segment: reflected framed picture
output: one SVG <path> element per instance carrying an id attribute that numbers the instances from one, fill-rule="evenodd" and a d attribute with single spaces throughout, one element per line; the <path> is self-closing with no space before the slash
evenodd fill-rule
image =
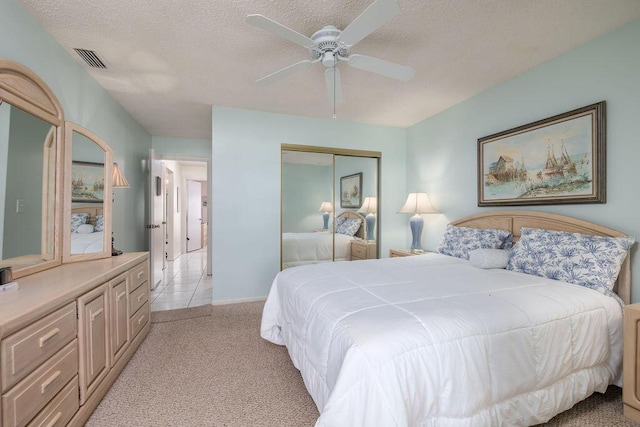
<path id="1" fill-rule="evenodd" d="M 361 171 L 360 173 L 344 176 L 340 178 L 340 206 L 343 208 L 360 208 L 362 201 L 362 179 L 363 175 Z"/>
<path id="2" fill-rule="evenodd" d="M 104 198 L 104 185 L 105 181 L 104 172 L 104 164 L 90 162 L 72 161 L 72 174 L 71 178 L 72 186 L 72 202 L 97 203 L 102 203 Z"/>
<path id="3" fill-rule="evenodd" d="M 600 203 L 606 203 L 605 101 L 597 103 L 499 133 L 478 139 L 478 206 L 501 206 Z"/>

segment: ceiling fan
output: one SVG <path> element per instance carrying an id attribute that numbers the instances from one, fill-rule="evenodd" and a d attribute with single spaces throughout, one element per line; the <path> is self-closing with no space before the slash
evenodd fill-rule
<path id="1" fill-rule="evenodd" d="M 325 72 L 325 80 L 329 102 L 335 106 L 343 101 L 342 86 L 338 64 L 344 62 L 353 67 L 403 81 L 407 81 L 413 78 L 416 71 L 410 67 L 363 55 L 351 53 L 351 48 L 367 36 L 379 28 L 399 12 L 400 8 L 395 0 L 376 0 L 360 15 L 342 31 L 332 25 L 328 25 L 317 31 L 309 38 L 262 15 L 256 14 L 248 15 L 246 19 L 248 23 L 308 49 L 312 59 L 300 61 L 257 80 L 256 84 L 263 86 L 267 85 L 319 62 L 326 67 Z"/>

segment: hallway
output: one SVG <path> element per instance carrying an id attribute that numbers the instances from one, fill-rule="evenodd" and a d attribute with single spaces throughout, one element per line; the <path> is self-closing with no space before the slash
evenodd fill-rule
<path id="1" fill-rule="evenodd" d="M 206 275 L 207 260 L 206 259 L 207 253 L 206 246 L 200 250 L 181 255 L 174 261 L 167 261 L 167 267 L 164 272 L 164 278 L 155 290 L 151 291 L 151 311 L 159 311 L 200 306 L 212 303 L 212 277 Z"/>

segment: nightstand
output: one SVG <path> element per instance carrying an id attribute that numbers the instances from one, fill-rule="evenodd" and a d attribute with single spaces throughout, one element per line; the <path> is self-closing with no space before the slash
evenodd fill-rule
<path id="1" fill-rule="evenodd" d="M 413 252 L 409 249 L 390 249 L 389 253 L 389 257 L 403 257 L 410 256 L 419 255 L 426 252 L 419 253 Z"/>
<path id="2" fill-rule="evenodd" d="M 376 241 L 356 240 L 351 240 L 351 248 L 350 261 L 358 260 L 375 259 L 377 258 Z"/>
<path id="3" fill-rule="evenodd" d="M 624 326 L 623 381 L 623 411 L 625 416 L 637 423 L 640 423 L 640 390 L 640 349 L 638 346 L 640 342 L 640 304 L 631 304 L 624 307 Z"/>

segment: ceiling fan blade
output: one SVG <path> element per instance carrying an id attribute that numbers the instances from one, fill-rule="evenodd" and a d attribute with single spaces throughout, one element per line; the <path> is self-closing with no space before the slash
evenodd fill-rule
<path id="1" fill-rule="evenodd" d="M 363 55 L 353 54 L 348 57 L 348 64 L 353 67 L 366 71 L 373 72 L 384 76 L 403 81 L 411 80 L 415 74 L 415 70 L 410 67 Z"/>
<path id="2" fill-rule="evenodd" d="M 257 80 L 254 82 L 260 86 L 266 86 L 275 81 L 279 80 L 304 68 L 311 66 L 315 62 L 310 60 L 303 60 L 277 71 Z"/>
<path id="3" fill-rule="evenodd" d="M 334 94 L 335 96 L 335 105 L 341 104 L 343 101 L 342 85 L 341 83 L 340 70 L 336 67 L 332 67 L 325 70 L 325 76 L 326 86 L 329 103 L 334 106 Z"/>
<path id="4" fill-rule="evenodd" d="M 379 28 L 397 14 L 400 10 L 396 0 L 377 0 L 368 7 L 368 8 L 343 30 L 338 39 L 349 47 L 354 45 Z"/>
<path id="5" fill-rule="evenodd" d="M 246 22 L 252 25 L 270 32 L 279 37 L 297 44 L 303 47 L 308 48 L 315 46 L 314 42 L 310 38 L 299 33 L 260 14 L 247 15 Z"/>

